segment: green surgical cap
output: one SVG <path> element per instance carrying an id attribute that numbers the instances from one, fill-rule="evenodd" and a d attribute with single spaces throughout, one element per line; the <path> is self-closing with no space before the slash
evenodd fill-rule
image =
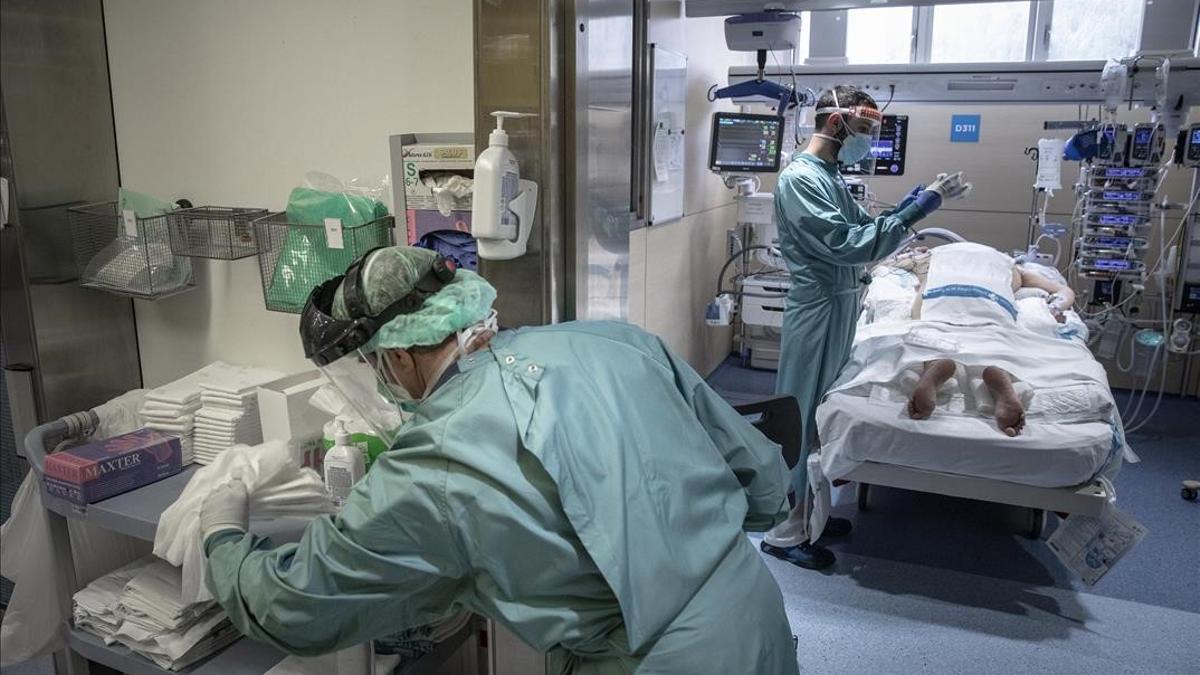
<path id="1" fill-rule="evenodd" d="M 372 350 L 384 348 L 405 349 L 410 347 L 436 345 L 449 336 L 486 318 L 496 297 L 496 289 L 474 272 L 458 269 L 454 280 L 426 299 L 420 309 L 412 313 L 398 316 L 380 328 L 367 347 Z M 426 249 L 404 246 L 382 248 L 371 254 L 362 267 L 362 286 L 368 311 L 375 315 L 413 290 L 416 283 L 432 266 L 438 254 Z M 348 320 L 340 285 L 334 296 L 332 309 L 335 319 Z"/>

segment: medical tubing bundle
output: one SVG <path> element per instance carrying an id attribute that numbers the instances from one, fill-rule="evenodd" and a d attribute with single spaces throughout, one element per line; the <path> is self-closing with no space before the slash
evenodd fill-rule
<path id="1" fill-rule="evenodd" d="M 1146 425 L 1158 411 L 1163 397 L 1166 380 L 1167 368 L 1166 357 L 1160 365 L 1161 373 L 1156 401 L 1149 414 L 1138 422 L 1134 422 L 1141 410 L 1158 358 L 1165 348 L 1163 343 L 1156 345 L 1146 377 L 1145 383 L 1137 406 L 1129 416 L 1126 433 L 1135 432 Z M 1160 272 L 1158 277 L 1159 281 L 1159 292 L 1161 304 L 1161 317 L 1166 335 L 1171 318 L 1167 302 L 1167 292 L 1164 274 Z M 1165 259 L 1165 211 L 1161 211 L 1160 216 L 1160 255 L 1158 265 Z M 1123 414 L 1122 419 L 1127 419 Z"/>
<path id="2" fill-rule="evenodd" d="M 942 239 L 948 242 L 961 242 L 966 241 L 963 237 L 952 231 L 944 228 L 936 227 L 930 227 L 917 231 L 913 231 L 913 234 L 903 240 L 885 259 L 895 256 L 899 252 L 909 246 L 928 237 L 933 237 Z"/>
<path id="3" fill-rule="evenodd" d="M 745 297 L 780 298 L 787 297 L 786 293 L 777 294 L 755 293 L 745 291 L 729 290 L 723 290 L 723 284 L 725 275 L 731 265 L 747 252 L 755 250 L 764 250 L 772 252 L 773 255 L 778 255 L 778 251 L 777 247 L 762 245 L 752 245 L 746 246 L 732 254 L 726 261 L 719 272 L 716 285 L 717 290 L 716 295 L 719 296 L 727 294 Z"/>
<path id="4" fill-rule="evenodd" d="M 1166 345 L 1158 344 L 1155 349 L 1140 395 L 1133 394 L 1121 415 L 1126 424 L 1126 433 L 1133 433 L 1144 427 L 1157 413 L 1164 395 L 1167 373 L 1167 356 L 1162 354 Z M 1168 245 L 1174 245 L 1183 231 L 1197 200 L 1197 195 L 1193 195 L 1177 227 L 1170 237 L 1166 237 L 1166 220 L 1165 209 L 1160 210 L 1160 247 L 1158 260 L 1147 275 L 1157 277 L 1159 286 L 1160 318 L 1147 322 L 1154 324 L 1162 323 L 1164 337 L 1169 331 L 1173 316 L 1167 300 L 1168 292 L 1165 271 L 1160 269 L 1166 261 L 1166 252 Z M 1137 347 L 1136 330 L 1127 330 L 1128 338 L 1123 337 L 1118 353 L 1117 367 L 1121 372 L 1130 373 L 1136 362 L 1134 354 Z M 1159 384 L 1155 402 L 1147 416 L 1139 418 L 1156 366 L 1159 367 Z M 1126 366 L 1121 358 L 1125 339 L 1129 340 L 1130 363 Z M 1135 320 L 1120 318 L 1129 326 L 1136 326 L 1139 322 Z M 1135 395 L 1139 398 L 1136 407 L 1132 400 Z M 1126 303 L 1129 299 L 1112 307 L 1114 308 Z"/>
<path id="5" fill-rule="evenodd" d="M 1131 294 L 1116 304 L 1107 306 L 1095 313 L 1080 312 L 1083 317 L 1091 319 L 1101 318 L 1105 321 L 1118 320 L 1132 328 L 1140 324 L 1162 325 L 1164 336 L 1168 333 L 1174 316 L 1168 304 L 1168 293 L 1167 272 L 1162 269 L 1167 261 L 1167 248 L 1177 245 L 1200 194 L 1194 191 L 1177 226 L 1168 237 L 1166 230 L 1166 210 L 1160 205 L 1159 232 L 1159 257 L 1146 273 L 1146 277 L 1156 277 L 1159 287 L 1160 313 L 1157 319 L 1141 321 L 1112 313 L 1139 298 L 1139 294 Z M 1140 394 L 1134 392 L 1121 415 L 1126 424 L 1126 433 L 1132 433 L 1141 429 L 1155 416 L 1161 405 L 1167 376 L 1167 355 L 1162 354 L 1165 345 L 1157 345 Z M 1136 364 L 1135 352 L 1137 330 L 1125 329 L 1119 343 L 1116 365 L 1121 372 L 1130 373 Z M 1159 385 L 1155 402 L 1147 415 L 1139 419 L 1156 367 L 1159 368 Z M 1125 340 L 1129 341 L 1130 360 L 1127 364 L 1122 357 L 1125 352 Z M 1072 281 L 1077 277 L 1077 270 L 1072 266 Z M 1160 186 L 1165 172 L 1160 173 Z M 1138 400 L 1137 405 L 1133 401 L 1135 396 Z"/>

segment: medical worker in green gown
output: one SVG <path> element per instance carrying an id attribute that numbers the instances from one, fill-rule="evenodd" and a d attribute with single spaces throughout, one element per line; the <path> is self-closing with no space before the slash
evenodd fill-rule
<path id="1" fill-rule="evenodd" d="M 788 475 L 780 449 L 751 426 L 655 337 L 625 323 L 572 323 L 497 332 L 491 307 L 496 293 L 486 281 L 421 248 L 395 247 L 376 250 L 313 292 L 300 323 L 306 353 L 392 445 L 357 485 L 340 513 L 312 521 L 298 543 L 277 546 L 247 531 L 247 488 L 237 479 L 216 488 L 201 508 L 209 587 L 237 629 L 296 655 L 329 652 L 467 610 L 491 617 L 549 656 L 550 673 L 795 674 L 799 670 L 780 589 L 744 530 L 767 530 L 786 516 Z M 397 428 L 395 410 L 412 409 L 412 416 Z"/>
<path id="2" fill-rule="evenodd" d="M 801 411 L 803 432 L 801 460 L 792 470 L 792 486 L 799 504 L 787 521 L 766 537 L 762 549 L 798 565 L 816 569 L 829 566 L 835 561 L 831 551 L 807 540 L 803 512 L 804 495 L 807 484 L 807 458 L 817 444 L 816 409 L 848 359 L 860 306 L 860 294 L 865 267 L 891 254 L 911 232 L 911 226 L 940 207 L 944 199 L 961 197 L 971 186 L 962 182 L 962 174 L 942 175 L 927 188 L 919 185 L 893 210 L 874 218 L 855 201 L 838 168 L 854 166 L 869 176 L 873 167 L 872 145 L 879 137 L 883 118 L 873 98 L 857 87 L 842 85 L 824 93 L 818 100 L 814 119 L 816 130 L 806 148 L 781 172 L 774 195 L 781 250 L 790 272 L 791 286 L 786 300 L 776 392 L 796 396 Z M 824 531 L 827 536 L 848 534 L 850 522 L 831 517 Z"/>

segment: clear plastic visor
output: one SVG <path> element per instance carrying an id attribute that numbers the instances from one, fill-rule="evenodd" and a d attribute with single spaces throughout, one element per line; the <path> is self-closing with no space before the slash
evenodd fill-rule
<path id="1" fill-rule="evenodd" d="M 403 386 L 392 382 L 378 366 L 379 360 L 373 351 L 356 350 L 320 368 L 321 371 L 339 391 L 353 409 L 362 419 L 390 449 L 394 446 L 406 417 L 402 410 L 402 404 L 411 397 L 400 396 L 396 390 L 402 390 Z"/>
<path id="2" fill-rule="evenodd" d="M 843 134 L 847 128 L 850 133 L 866 135 L 870 138 L 870 154 L 854 164 L 843 166 L 843 172 L 849 174 L 873 175 L 877 157 L 882 150 L 880 143 L 883 116 L 881 112 L 875 109 L 864 106 L 855 106 L 850 108 L 828 107 L 815 109 L 816 115 L 840 113 L 843 124 L 838 125 L 839 135 Z"/>

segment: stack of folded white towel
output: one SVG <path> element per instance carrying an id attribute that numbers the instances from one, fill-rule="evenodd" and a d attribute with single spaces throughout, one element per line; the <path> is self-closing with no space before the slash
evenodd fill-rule
<path id="1" fill-rule="evenodd" d="M 201 406 L 199 386 L 195 381 L 189 381 L 185 378 L 147 393 L 142 407 L 138 412 L 143 419 L 146 427 L 179 437 L 181 442 L 182 462 L 185 466 L 193 462 L 194 454 L 194 416 Z"/>
<path id="2" fill-rule="evenodd" d="M 200 395 L 201 407 L 195 415 L 195 451 L 196 461 L 201 464 L 211 464 L 217 456 L 236 444 L 255 445 L 263 443 L 262 430 L 257 401 L 257 387 L 283 377 L 282 373 L 262 368 L 244 367 L 232 370 L 220 377 L 202 382 Z"/>
<path id="3" fill-rule="evenodd" d="M 171 383 L 148 391 L 139 413 L 147 427 L 180 437 L 184 466 L 195 462 L 203 464 L 210 463 L 215 455 L 236 443 L 261 443 L 261 426 L 258 414 L 256 392 L 258 386 L 282 377 L 282 373 L 262 368 L 238 366 L 216 361 Z"/>
<path id="4" fill-rule="evenodd" d="M 212 601 L 190 603 L 183 601 L 181 570 L 157 558 L 147 557 L 96 580 L 75 595 L 74 619 L 76 627 L 97 634 L 108 644 L 119 643 L 164 669 L 175 670 L 186 667 L 222 649 L 238 639 L 239 635 L 218 605 Z"/>

